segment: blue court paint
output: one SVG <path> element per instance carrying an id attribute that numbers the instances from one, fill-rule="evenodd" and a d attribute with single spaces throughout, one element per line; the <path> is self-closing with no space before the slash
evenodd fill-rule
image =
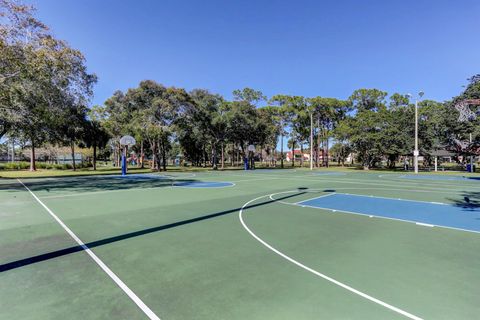
<path id="1" fill-rule="evenodd" d="M 300 205 L 333 210 L 344 211 L 351 213 L 355 213 L 387 218 L 404 220 L 446 227 L 462 229 L 470 231 L 480 232 L 480 209 L 467 209 L 451 205 L 433 203 L 416 201 L 373 197 L 360 195 L 340 194 L 333 194 L 322 197 L 315 198 L 298 203 Z"/>
<path id="2" fill-rule="evenodd" d="M 330 175 L 341 176 L 346 175 L 346 173 L 340 172 L 317 172 L 319 173 L 315 173 L 312 175 L 316 175 L 320 176 L 325 175 Z"/>
<path id="3" fill-rule="evenodd" d="M 175 187 L 196 188 L 220 188 L 234 186 L 234 183 L 228 182 L 212 182 L 192 181 L 188 181 L 186 182 L 175 182 L 174 185 Z"/>
<path id="4" fill-rule="evenodd" d="M 456 176 L 452 176 L 432 175 L 403 175 L 398 178 L 408 179 L 421 180 L 449 180 L 474 181 L 480 181 L 480 177 L 476 177 Z"/>

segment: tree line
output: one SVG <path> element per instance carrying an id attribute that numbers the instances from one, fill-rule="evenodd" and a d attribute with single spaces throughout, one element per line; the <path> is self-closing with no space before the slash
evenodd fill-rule
<path id="1" fill-rule="evenodd" d="M 277 160 L 284 166 L 284 143 L 292 150 L 312 149 L 315 166 L 329 166 L 329 155 L 333 155 L 342 165 L 350 154 L 355 154 L 357 162 L 367 169 L 376 166 L 384 159 L 392 169 L 401 157 L 413 153 L 414 104 L 406 94 L 395 93 L 391 94 L 377 89 L 358 89 L 345 100 L 327 97 L 308 97 L 278 94 L 268 98 L 260 91 L 249 88 L 234 90 L 230 101 L 205 89 L 186 90 L 182 88 L 167 87 L 152 80 L 141 81 L 136 88 L 116 92 L 100 106 L 89 107 L 97 77 L 87 71 L 85 58 L 80 51 L 72 48 L 64 41 L 55 38 L 48 27 L 35 18 L 33 8 L 11 0 L 0 0 L 0 137 L 15 138 L 31 149 L 31 170 L 35 170 L 35 149 L 46 144 L 68 146 L 74 158 L 76 146 L 93 148 L 93 165 L 95 170 L 98 149 L 111 151 L 112 160 L 118 165 L 121 152 L 120 137 L 127 134 L 134 136 L 138 143 L 134 148 L 143 167 L 145 158 L 151 159 L 149 165 L 154 169 L 166 171 L 168 160 L 180 155 L 194 166 L 224 167 L 243 163 L 244 159 L 258 158 L 274 165 Z M 473 154 L 478 148 L 478 120 L 460 124 L 453 104 L 464 99 L 480 99 L 480 74 L 469 78 L 464 91 L 449 101 L 441 102 L 425 100 L 419 102 L 419 129 L 420 151 L 428 165 L 435 151 L 441 149 L 451 150 L 461 155 Z M 466 140 L 470 133 L 474 138 L 467 145 L 459 143 Z M 248 145 L 255 145 L 255 152 L 249 150 Z"/>

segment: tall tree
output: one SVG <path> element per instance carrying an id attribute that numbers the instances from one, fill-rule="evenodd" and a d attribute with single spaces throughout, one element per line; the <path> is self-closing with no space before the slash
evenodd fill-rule
<path id="1" fill-rule="evenodd" d="M 362 162 L 364 169 L 368 170 L 380 160 L 383 150 L 383 141 L 382 132 L 386 127 L 386 123 L 383 118 L 386 110 L 385 99 L 388 93 L 375 89 L 361 89 L 355 91 L 349 99 L 356 111 L 356 116 L 347 119 L 350 132 L 350 141 L 357 153 L 358 159 Z"/>

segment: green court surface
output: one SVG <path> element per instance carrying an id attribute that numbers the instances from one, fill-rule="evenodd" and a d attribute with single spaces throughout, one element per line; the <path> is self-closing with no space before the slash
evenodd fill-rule
<path id="1" fill-rule="evenodd" d="M 480 233 L 475 229 L 480 208 L 480 179 L 406 179 L 400 174 L 345 172 L 293 170 L 258 170 L 248 172 L 238 171 L 134 175 L 124 178 L 117 176 L 97 176 L 0 180 L 0 319 L 361 319 L 476 319 L 480 313 Z M 415 220 L 416 210 L 423 211 L 423 202 L 434 219 L 436 205 L 450 210 L 443 226 Z M 408 218 L 391 217 L 386 201 L 394 206 L 398 199 L 409 200 Z M 340 194 L 338 203 L 319 199 L 319 208 L 298 203 L 314 198 L 327 199 L 331 194 Z M 349 196 L 358 200 L 358 211 L 342 209 Z M 457 218 L 466 222 L 465 230 L 454 229 Z M 357 195 L 373 196 L 368 204 Z"/>

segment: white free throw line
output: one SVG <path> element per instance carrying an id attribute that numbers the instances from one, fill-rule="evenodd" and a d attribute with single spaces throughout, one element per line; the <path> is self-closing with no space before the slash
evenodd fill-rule
<path id="1" fill-rule="evenodd" d="M 23 185 L 26 189 L 35 199 L 62 227 L 85 251 L 100 267 L 128 296 L 151 320 L 160 320 L 160 318 L 138 297 L 117 275 L 99 258 L 77 237 L 75 233 L 58 218 L 55 213 L 50 210 L 23 182 L 21 180 L 17 179 L 18 182 Z"/>
<path id="2" fill-rule="evenodd" d="M 269 197 L 269 195 L 264 195 L 253 199 L 249 201 L 243 205 L 239 212 L 239 219 L 242 225 L 247 232 L 254 238 L 262 244 L 267 248 L 283 258 L 287 260 L 301 268 L 326 280 L 351 292 L 400 314 L 410 319 L 417 320 L 423 320 L 423 319 L 410 313 L 380 300 L 358 290 L 330 277 L 315 270 L 297 261 L 276 249 L 263 240 L 254 233 L 246 224 L 243 219 L 243 209 L 251 203 L 256 201 L 262 198 Z M 297 189 L 292 191 L 280 192 L 275 194 L 286 193 L 290 193 L 297 192 Z"/>

